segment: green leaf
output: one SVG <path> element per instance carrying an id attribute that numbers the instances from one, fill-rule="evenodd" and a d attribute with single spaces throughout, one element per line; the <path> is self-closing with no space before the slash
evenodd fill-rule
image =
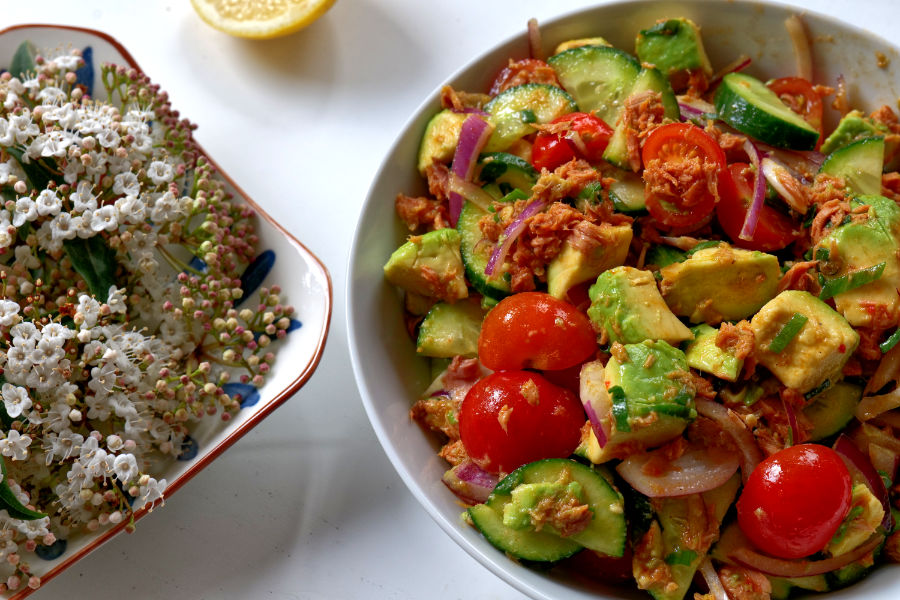
<path id="1" fill-rule="evenodd" d="M 27 72 L 34 71 L 35 67 L 35 63 L 34 58 L 37 52 L 36 48 L 31 42 L 26 40 L 20 44 L 13 56 L 9 71 L 14 76 L 20 78 Z"/>
<path id="2" fill-rule="evenodd" d="M 21 149 L 13 147 L 6 147 L 7 152 L 17 160 L 34 188 L 39 190 L 46 189 L 51 181 L 55 181 L 57 184 L 61 184 L 65 181 L 51 170 L 56 168 L 56 164 L 52 159 L 48 159 L 49 164 L 45 165 L 44 163 L 36 161 L 25 162 L 23 158 L 24 153 Z"/>
<path id="3" fill-rule="evenodd" d="M 30 509 L 23 505 L 16 497 L 12 491 L 7 481 L 7 472 L 4 459 L 0 455 L 0 471 L 2 471 L 3 479 L 0 483 L 0 509 L 5 509 L 10 517 L 22 520 L 34 520 L 46 517 L 47 515 Z"/>
<path id="4" fill-rule="evenodd" d="M 115 275 L 117 265 L 115 253 L 107 244 L 102 236 L 98 235 L 86 239 L 78 238 L 64 241 L 64 248 L 75 269 L 87 282 L 90 291 L 100 302 L 107 302 L 110 287 L 116 284 Z"/>

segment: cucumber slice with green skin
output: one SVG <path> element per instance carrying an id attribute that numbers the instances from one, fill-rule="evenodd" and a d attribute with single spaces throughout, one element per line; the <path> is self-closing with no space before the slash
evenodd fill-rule
<path id="1" fill-rule="evenodd" d="M 775 93 L 768 89 L 762 81 L 742 73 L 731 73 L 724 76 L 715 96 L 715 106 L 719 118 L 739 131 L 761 141 L 776 147 L 798 150 L 813 150 L 819 138 L 819 132 L 781 101 Z"/>
<path id="2" fill-rule="evenodd" d="M 476 357 L 478 348 L 478 340 L 484 313 L 478 299 L 468 298 L 454 303 L 439 302 L 427 313 L 419 329 L 417 340 L 417 352 L 424 356 L 439 358 L 451 358 L 455 356 Z"/>
<path id="3" fill-rule="evenodd" d="M 609 174 L 616 179 L 609 186 L 608 191 L 610 199 L 613 203 L 617 211 L 628 213 L 632 213 L 646 210 L 645 195 L 645 184 L 640 176 L 630 171 L 616 169 L 614 173 Z"/>
<path id="4" fill-rule="evenodd" d="M 491 122 L 496 126 L 486 145 L 486 151 L 493 152 L 506 150 L 513 142 L 535 131 L 530 123 L 547 123 L 561 116 L 578 110 L 578 106 L 570 95 L 563 89 L 552 85 L 536 83 L 528 83 L 510 88 L 499 94 L 485 105 L 484 110 L 489 113 Z"/>
<path id="5" fill-rule="evenodd" d="M 457 223 L 457 230 L 460 235 L 460 251 L 467 279 L 475 289 L 485 297 L 500 300 L 511 293 L 510 283 L 504 278 L 505 271 L 499 270 L 494 277 L 488 277 L 484 272 L 495 245 L 485 242 L 478 223 L 483 216 L 488 214 L 476 205 L 467 201 L 464 205 Z"/>
<path id="6" fill-rule="evenodd" d="M 621 50 L 612 47 L 598 46 L 580 46 L 564 51 L 549 58 L 548 63 L 556 71 L 559 81 L 575 100 L 582 111 L 593 112 L 610 126 L 614 126 L 622 106 L 641 70 L 641 65 L 633 56 Z"/>
<path id="7" fill-rule="evenodd" d="M 676 97 L 668 80 L 658 69 L 651 67 L 644 67 L 640 71 L 628 93 L 628 97 L 645 92 L 651 91 L 660 93 L 665 117 L 675 121 L 680 120 L 680 111 Z M 609 162 L 623 169 L 630 169 L 627 150 L 627 138 L 626 123 L 617 121 L 609 124 L 614 126 L 614 132 L 604 153 L 603 158 Z"/>
<path id="8" fill-rule="evenodd" d="M 810 440 L 815 441 L 830 437 L 843 429 L 855 416 L 855 412 L 862 396 L 862 388 L 849 382 L 837 382 L 818 395 L 803 409 L 803 413 L 813 426 L 809 433 Z"/>
<path id="9" fill-rule="evenodd" d="M 543 562 L 553 562 L 570 556 L 584 547 L 611 556 L 623 556 L 626 540 L 626 524 L 623 498 L 601 474 L 582 464 L 568 459 L 555 458 L 542 460 L 524 465 L 511 473 L 498 484 L 485 504 L 475 506 L 469 509 L 469 514 L 474 524 L 495 547 L 517 558 Z M 547 525 L 540 532 L 529 529 L 515 529 L 506 525 L 503 520 L 504 508 L 513 501 L 513 492 L 519 485 L 559 482 L 563 478 L 579 483 L 584 502 L 590 507 L 593 516 L 587 527 L 579 533 L 566 537 L 555 535 Z"/>
<path id="10" fill-rule="evenodd" d="M 538 174 L 532 165 L 520 157 L 507 153 L 497 152 L 481 154 L 478 161 L 481 166 L 479 179 L 486 184 L 496 184 L 504 195 L 513 189 L 519 189 L 529 194 L 532 187 L 537 180 Z"/>
<path id="11" fill-rule="evenodd" d="M 850 143 L 830 153 L 820 168 L 820 172 L 843 178 L 851 192 L 858 195 L 875 195 L 881 192 L 881 177 L 884 160 L 885 146 L 884 137 L 866 137 Z"/>

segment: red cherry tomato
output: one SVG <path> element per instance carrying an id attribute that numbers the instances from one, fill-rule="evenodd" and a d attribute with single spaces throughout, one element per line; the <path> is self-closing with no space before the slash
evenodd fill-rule
<path id="1" fill-rule="evenodd" d="M 646 207 L 651 216 L 665 227 L 681 229 L 700 222 L 713 212 L 718 197 L 730 192 L 720 176 L 726 169 L 726 157 L 717 142 L 700 128 L 690 123 L 670 123 L 653 129 L 646 139 L 642 151 L 646 189 Z M 665 193 L 660 191 L 660 184 L 650 186 L 650 178 L 657 179 L 657 174 L 664 175 L 658 178 L 662 181 L 675 179 L 678 183 Z M 696 169 L 697 165 L 705 165 L 710 163 L 715 167 L 711 170 Z M 717 193 L 709 191 L 713 186 Z"/>
<path id="2" fill-rule="evenodd" d="M 596 337 L 588 318 L 568 303 L 542 292 L 524 292 L 509 296 L 501 301 L 488 313 L 483 322 L 478 345 L 478 356 L 483 365 L 492 370 L 520 369 L 531 368 L 543 370 L 562 370 L 579 364 L 594 354 L 597 348 Z"/>
<path id="3" fill-rule="evenodd" d="M 823 118 L 823 104 L 821 96 L 816 92 L 814 87 L 808 80 L 798 77 L 785 77 L 769 81 L 766 85 L 771 90 L 790 108 L 801 116 L 820 133 L 818 145 L 822 144 L 824 131 Z"/>
<path id="4" fill-rule="evenodd" d="M 472 387 L 461 404 L 458 420 L 461 440 L 470 458 L 483 469 L 494 474 L 507 473 L 524 464 L 545 458 L 566 457 L 572 453 L 580 441 L 580 430 L 586 419 L 581 403 L 572 392 L 554 385 L 538 373 L 523 371 L 500 371 L 487 376 Z"/>
<path id="5" fill-rule="evenodd" d="M 777 452 L 760 463 L 751 474 L 737 503 L 738 524 L 745 535 L 762 550 L 774 556 L 791 559 L 805 557 L 822 550 L 835 533 L 851 507 L 851 477 L 843 461 L 836 452 L 825 446 L 813 444 L 800 444 Z"/>
<path id="6" fill-rule="evenodd" d="M 538 171 L 545 168 L 551 171 L 574 158 L 582 158 L 590 162 L 599 162 L 602 157 L 613 131 L 603 120 L 590 113 L 577 112 L 563 115 L 553 120 L 550 124 L 569 123 L 569 130 L 563 133 L 540 133 L 536 136 L 532 149 L 532 163 Z M 576 135 L 580 143 L 573 141 Z"/>
<path id="7" fill-rule="evenodd" d="M 761 207 L 756 228 L 751 240 L 743 240 L 739 236 L 753 196 L 753 171 L 747 163 L 735 163 L 728 166 L 737 194 L 723 195 L 716 209 L 717 219 L 725 232 L 737 246 L 753 250 L 770 251 L 783 249 L 799 237 L 800 231 L 789 216 L 766 204 Z"/>

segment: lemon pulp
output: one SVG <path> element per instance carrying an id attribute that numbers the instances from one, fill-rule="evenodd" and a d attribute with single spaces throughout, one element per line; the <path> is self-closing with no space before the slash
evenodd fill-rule
<path id="1" fill-rule="evenodd" d="M 193 6 L 202 19 L 214 28 L 234 36 L 261 39 L 277 37 L 294 32 L 308 25 L 317 19 L 329 9 L 335 0 L 191 0 Z"/>

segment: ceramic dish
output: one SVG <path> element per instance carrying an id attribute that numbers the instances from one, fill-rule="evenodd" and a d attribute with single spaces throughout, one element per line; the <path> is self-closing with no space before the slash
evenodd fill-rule
<path id="1" fill-rule="evenodd" d="M 416 356 L 415 346 L 406 333 L 399 296 L 383 279 L 382 265 L 408 234 L 393 211 L 393 200 L 398 192 L 414 195 L 427 192 L 415 166 L 418 145 L 427 120 L 441 108 L 437 90 L 412 115 L 377 174 L 361 214 L 349 264 L 347 317 L 352 361 L 365 407 L 387 455 L 413 494 L 450 537 L 486 567 L 525 594 L 541 599 L 647 598 L 646 594 L 619 588 L 608 588 L 534 571 L 506 557 L 461 520 L 462 506 L 440 481 L 447 464 L 435 454 L 437 443 L 408 418 L 409 407 L 430 381 L 426 362 Z M 784 19 L 797 11 L 789 6 L 754 2 L 694 2 L 620 2 L 582 10 L 540 24 L 545 48 L 552 48 L 563 40 L 601 35 L 618 48 L 633 49 L 635 33 L 662 18 L 686 16 L 702 27 L 704 43 L 716 71 L 743 53 L 754 59 L 748 73 L 764 78 L 796 74 L 793 49 L 784 28 Z M 816 82 L 835 83 L 839 74 L 852 75 L 849 90 L 852 105 L 871 110 L 883 104 L 894 106 L 900 92 L 900 55 L 895 47 L 871 34 L 820 15 L 806 13 L 805 20 L 812 36 Z M 459 90 L 485 91 L 509 57 L 524 58 L 529 54 L 524 33 L 504 42 L 469 63 L 445 82 Z M 883 566 L 860 583 L 826 596 L 830 598 L 866 597 L 886 600 L 900 596 L 900 566 Z M 887 58 L 888 66 L 878 66 L 879 52 Z M 832 114 L 829 126 L 834 127 L 836 115 Z"/>
<path id="2" fill-rule="evenodd" d="M 269 216 L 216 165 L 235 197 L 252 206 L 257 213 L 260 248 L 271 268 L 261 285 L 280 284 L 285 297 L 296 307 L 294 326 L 277 350 L 277 368 L 259 392 L 244 399 L 242 409 L 226 424 L 218 425 L 219 420 L 191 433 L 192 444 L 160 475 L 168 480 L 167 497 L 181 487 L 303 386 L 317 367 L 322 354 L 330 323 L 332 293 L 329 273 L 319 259 Z M 85 54 L 97 66 L 105 61 L 139 68 L 135 60 L 119 42 L 102 32 L 86 29 L 48 25 L 19 25 L 0 31 L 0 57 L 11 57 L 21 42 L 28 40 L 39 48 L 72 47 L 91 50 Z M 46 582 L 123 530 L 128 522 L 124 521 L 118 525 L 102 528 L 94 534 L 74 537 L 57 546 L 54 553 L 31 560 L 32 570 Z M 32 590 L 27 588 L 10 597 L 17 599 L 26 597 Z M 149 506 L 134 513 L 137 521 L 148 513 Z"/>

